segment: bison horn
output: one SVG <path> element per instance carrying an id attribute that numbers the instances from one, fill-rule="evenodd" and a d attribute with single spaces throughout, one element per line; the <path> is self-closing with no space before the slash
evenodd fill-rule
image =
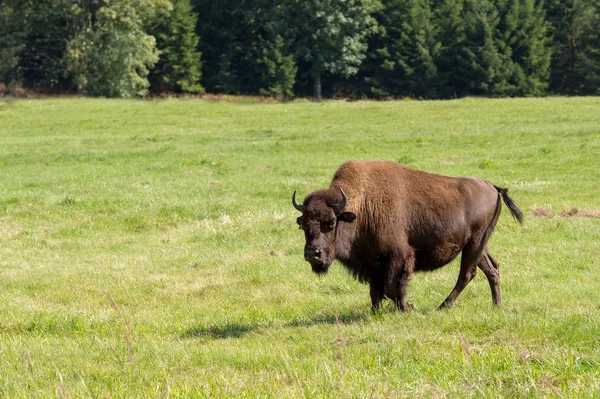
<path id="1" fill-rule="evenodd" d="M 340 189 L 341 194 L 342 198 L 342 201 L 338 204 L 335 207 L 335 211 L 336 215 L 342 212 L 346 205 L 347 201 L 347 197 L 345 193 L 341 187 Z"/>
<path id="2" fill-rule="evenodd" d="M 304 209 L 304 205 L 298 203 L 296 199 L 296 191 L 294 191 L 292 199 L 292 203 L 295 209 L 299 210 L 297 211 L 303 212 Z"/>

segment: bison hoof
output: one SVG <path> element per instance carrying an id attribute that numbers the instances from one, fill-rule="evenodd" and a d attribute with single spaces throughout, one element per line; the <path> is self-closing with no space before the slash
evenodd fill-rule
<path id="1" fill-rule="evenodd" d="M 416 306 L 409 302 L 404 302 L 406 303 L 399 303 L 398 306 L 399 310 L 404 312 L 409 311 L 418 311 L 418 309 Z"/>

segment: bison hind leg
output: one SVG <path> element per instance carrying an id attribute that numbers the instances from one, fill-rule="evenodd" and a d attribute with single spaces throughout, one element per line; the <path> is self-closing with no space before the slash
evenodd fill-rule
<path id="1" fill-rule="evenodd" d="M 460 269 L 458 278 L 455 286 L 451 292 L 438 308 L 439 309 L 449 308 L 452 307 L 453 303 L 463 290 L 476 275 L 477 271 L 477 263 L 482 251 L 477 245 L 469 244 L 464 247 L 462 252 Z"/>
<path id="2" fill-rule="evenodd" d="M 490 286 L 492 297 L 493 303 L 498 306 L 501 305 L 500 279 L 499 270 L 499 265 L 497 261 L 491 256 L 486 248 L 483 252 L 478 259 L 477 265 L 487 277 Z"/>

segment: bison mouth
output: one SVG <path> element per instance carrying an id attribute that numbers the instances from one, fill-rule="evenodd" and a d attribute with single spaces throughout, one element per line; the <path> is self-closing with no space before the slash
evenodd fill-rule
<path id="1" fill-rule="evenodd" d="M 318 275 L 322 275 L 327 273 L 330 264 L 319 261 L 312 261 L 314 262 L 309 262 L 311 265 L 312 271 Z"/>

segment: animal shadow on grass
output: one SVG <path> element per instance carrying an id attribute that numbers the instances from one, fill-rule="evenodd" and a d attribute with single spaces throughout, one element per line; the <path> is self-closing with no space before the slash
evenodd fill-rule
<path id="1" fill-rule="evenodd" d="M 234 321 L 224 322 L 212 325 L 199 325 L 186 330 L 179 338 L 186 339 L 203 337 L 215 339 L 238 338 L 262 329 L 268 329 L 276 327 L 284 328 L 308 327 L 313 325 L 328 324 L 334 325 L 339 323 L 344 324 L 356 323 L 370 319 L 372 314 L 364 311 L 362 312 L 349 310 L 345 312 L 339 313 L 320 314 L 310 318 L 304 319 L 300 319 L 287 322 L 268 322 L 260 323 L 256 322 Z"/>

